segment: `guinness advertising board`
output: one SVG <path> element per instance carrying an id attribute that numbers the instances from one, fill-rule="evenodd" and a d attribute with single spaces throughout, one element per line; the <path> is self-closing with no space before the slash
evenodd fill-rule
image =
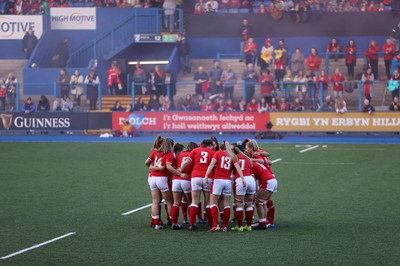
<path id="1" fill-rule="evenodd" d="M 19 130 L 82 130 L 105 129 L 111 129 L 112 123 L 112 118 L 111 113 L 73 112 L 39 112 L 28 114 L 22 113 L 11 112 L 7 113 L 1 113 L 0 116 L 1 117 L 0 130 L 8 130 L 12 131 Z"/>

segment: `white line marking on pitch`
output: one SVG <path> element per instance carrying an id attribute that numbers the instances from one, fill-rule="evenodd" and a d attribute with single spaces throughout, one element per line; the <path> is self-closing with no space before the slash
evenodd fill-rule
<path id="1" fill-rule="evenodd" d="M 152 204 L 148 204 L 148 205 L 143 206 L 136 209 L 134 209 L 130 211 L 120 214 L 123 215 L 123 216 L 131 214 L 136 212 L 147 208 L 152 206 Z M 160 201 L 163 202 L 164 202 L 164 200 Z"/>
<path id="2" fill-rule="evenodd" d="M 308 165 L 354 165 L 354 163 L 348 163 L 342 162 L 344 163 L 338 162 L 339 163 L 331 162 L 300 162 L 281 162 L 281 164 L 291 164 Z"/>
<path id="3" fill-rule="evenodd" d="M 280 158 L 278 159 L 274 159 L 276 160 L 271 161 L 271 163 L 275 163 L 281 161 L 283 159 Z"/>
<path id="4" fill-rule="evenodd" d="M 301 153 L 307 152 L 307 151 L 318 148 L 319 146 L 320 145 L 317 145 L 310 147 L 306 149 L 299 151 Z"/>
<path id="5" fill-rule="evenodd" d="M 48 244 L 59 240 L 67 237 L 71 235 L 75 234 L 75 232 L 71 232 L 56 238 L 50 240 L 33 246 L 16 252 L 0 258 L 1 259 L 7 259 L 11 257 L 15 256 L 28 251 Z"/>

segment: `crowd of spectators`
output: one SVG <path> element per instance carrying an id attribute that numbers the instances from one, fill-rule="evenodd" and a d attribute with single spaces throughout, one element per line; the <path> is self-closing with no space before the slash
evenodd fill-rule
<path id="1" fill-rule="evenodd" d="M 392 0 L 383 0 L 379 1 L 371 0 L 289 0 L 257 1 L 252 0 L 197 0 L 193 7 L 193 14 L 214 13 L 224 13 L 228 12 L 235 13 L 248 13 L 271 14 L 273 18 L 280 19 L 285 12 L 290 13 L 293 18 L 296 22 L 307 21 L 312 13 L 313 14 L 322 15 L 323 13 L 342 12 L 374 12 L 391 10 Z"/>

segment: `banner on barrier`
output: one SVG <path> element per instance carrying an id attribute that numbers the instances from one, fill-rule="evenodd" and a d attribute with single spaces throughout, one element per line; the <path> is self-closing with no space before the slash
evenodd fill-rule
<path id="1" fill-rule="evenodd" d="M 233 112 L 225 112 L 221 113 L 213 112 L 140 112 L 134 113 L 114 112 L 112 118 L 113 124 L 112 126 L 113 130 L 119 130 L 126 120 L 137 130 L 150 131 L 203 132 L 220 132 L 235 131 L 244 132 L 265 131 L 269 120 L 269 114 L 267 113 Z"/>
<path id="2" fill-rule="evenodd" d="M 1 117 L 0 130 L 58 130 L 62 131 L 67 130 L 109 129 L 111 128 L 111 113 L 77 112 L 38 112 L 29 114 L 21 113 L 1 113 L 0 116 Z"/>
<path id="3" fill-rule="evenodd" d="M 96 8 L 90 8 L 84 7 L 86 8 L 50 8 L 50 21 L 52 30 L 96 30 Z"/>
<path id="4" fill-rule="evenodd" d="M 0 39 L 5 40 L 22 40 L 25 34 L 29 28 L 32 28 L 36 37 L 39 39 L 43 32 L 43 17 L 40 15 L 31 15 L 27 16 L 15 15 L 0 15 Z"/>
<path id="5" fill-rule="evenodd" d="M 370 115 L 366 113 L 354 113 L 352 112 L 341 114 L 326 112 L 303 112 L 270 112 L 270 118 L 272 125 L 273 123 L 272 131 L 321 131 L 325 132 L 334 131 L 370 132 L 379 132 L 386 131 L 391 132 L 396 131 L 400 131 L 400 112 L 375 112 Z"/>

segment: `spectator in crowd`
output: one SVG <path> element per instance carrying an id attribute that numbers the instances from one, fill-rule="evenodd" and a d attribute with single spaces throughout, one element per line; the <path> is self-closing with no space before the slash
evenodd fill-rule
<path id="1" fill-rule="evenodd" d="M 249 23 L 247 19 L 243 19 L 241 29 L 241 36 L 240 49 L 240 53 L 245 53 L 244 51 L 244 47 L 245 45 L 248 41 L 250 37 L 252 37 L 253 32 L 252 29 L 251 25 L 249 25 Z M 239 60 L 242 61 L 243 61 L 243 59 Z"/>
<path id="2" fill-rule="evenodd" d="M 26 1 L 22 0 L 17 0 L 15 4 L 14 5 L 14 14 L 17 15 L 23 15 L 27 13 L 28 13 L 28 3 Z"/>
<path id="3" fill-rule="evenodd" d="M 258 62 L 261 68 L 261 72 L 262 71 L 266 69 L 272 64 L 273 58 L 273 53 L 274 49 L 272 45 L 272 41 L 269 37 L 265 40 L 265 44 L 262 46 L 261 51 L 260 58 L 259 56 Z"/>
<path id="4" fill-rule="evenodd" d="M 275 112 L 280 110 L 280 108 L 278 100 L 277 101 L 276 97 L 272 97 L 271 101 L 268 105 L 268 108 L 270 112 Z"/>
<path id="5" fill-rule="evenodd" d="M 16 13 L 14 13 L 15 0 L 8 0 L 7 2 L 6 0 L 3 10 L 4 10 L 4 14 L 8 15 L 12 15 Z"/>
<path id="6" fill-rule="evenodd" d="M 56 96 L 55 100 L 53 102 L 53 111 L 63 111 L 64 109 L 64 99 L 60 96 Z"/>
<path id="7" fill-rule="evenodd" d="M 96 110 L 97 104 L 98 95 L 98 90 L 99 78 L 94 69 L 91 69 L 89 73 L 85 78 L 85 82 L 87 91 L 87 97 L 89 100 L 90 106 L 89 110 Z"/>
<path id="8" fill-rule="evenodd" d="M 203 106 L 202 104 L 201 111 L 211 112 L 215 110 L 215 105 L 209 97 L 206 101 L 206 102 Z"/>
<path id="9" fill-rule="evenodd" d="M 28 14 L 31 15 L 41 14 L 41 7 L 38 0 L 29 0 L 28 2 L 28 6 L 27 11 L 28 9 Z"/>
<path id="10" fill-rule="evenodd" d="M 378 56 L 379 48 L 375 41 L 376 40 L 372 40 L 371 39 L 370 44 L 365 54 L 367 56 L 368 62 L 371 68 L 371 70 L 376 80 L 377 78 L 378 80 Z"/>
<path id="11" fill-rule="evenodd" d="M 195 99 L 193 99 L 192 106 L 191 105 L 191 110 L 196 111 L 200 111 L 202 106 L 205 104 L 205 100 L 202 94 L 199 94 L 195 96 Z"/>
<path id="12" fill-rule="evenodd" d="M 61 68 L 60 70 L 60 74 L 57 80 L 58 85 L 59 83 L 60 89 L 60 94 L 62 99 L 64 100 L 69 96 L 70 90 L 69 84 L 70 82 L 70 77 L 65 68 Z"/>
<path id="13" fill-rule="evenodd" d="M 211 94 L 214 94 L 222 92 L 221 76 L 223 71 L 219 64 L 218 60 L 214 60 L 213 62 L 213 66 L 211 68 L 209 72 L 210 86 L 211 90 Z"/>
<path id="14" fill-rule="evenodd" d="M 31 98 L 32 97 L 28 97 L 25 101 L 25 102 L 22 106 L 22 111 L 27 114 L 30 113 L 32 113 L 36 111 L 36 107 Z"/>
<path id="15" fill-rule="evenodd" d="M 295 97 L 293 104 L 291 107 L 291 111 L 302 111 L 304 110 L 304 106 L 301 101 L 299 97 Z"/>
<path id="16" fill-rule="evenodd" d="M 396 47 L 395 45 L 390 38 L 388 38 L 382 48 L 382 52 L 384 53 L 384 59 L 386 74 L 388 79 L 390 79 L 391 75 L 390 71 L 391 67 L 391 63 L 396 51 Z"/>
<path id="17" fill-rule="evenodd" d="M 276 47 L 275 51 L 277 50 L 281 50 L 282 52 L 282 57 L 284 62 L 285 68 L 288 66 L 289 62 L 288 52 L 288 48 L 284 39 L 280 39 L 278 42 L 278 46 Z"/>
<path id="18" fill-rule="evenodd" d="M 176 5 L 175 0 L 164 0 L 163 6 L 164 12 L 164 21 L 165 29 L 170 30 L 168 31 L 172 34 L 174 31 L 175 15 Z"/>
<path id="19" fill-rule="evenodd" d="M 217 1 L 215 0 L 210 0 L 206 2 L 205 7 L 205 13 L 217 13 L 218 11 L 219 6 Z"/>
<path id="20" fill-rule="evenodd" d="M 71 89 L 71 93 L 74 99 L 74 100 L 77 104 L 77 108 L 80 109 L 81 103 L 81 97 L 83 93 L 83 76 L 80 74 L 78 69 L 75 69 L 74 71 L 74 75 L 71 76 L 70 83 Z"/>
<path id="21" fill-rule="evenodd" d="M 343 81 L 344 83 L 344 77 L 342 73 L 340 72 L 339 68 L 335 68 L 335 71 L 331 78 L 331 80 L 333 84 L 333 91 L 335 99 L 338 96 L 343 97 L 343 90 L 344 86 Z"/>
<path id="22" fill-rule="evenodd" d="M 399 70 L 400 66 L 400 52 L 396 52 L 393 59 L 392 59 L 390 72 L 393 74 L 395 70 Z"/>
<path id="23" fill-rule="evenodd" d="M 115 95 L 119 94 L 119 88 L 121 85 L 121 78 L 120 80 L 121 71 L 118 65 L 117 61 L 114 60 L 111 64 L 111 67 L 108 69 L 107 74 L 108 86 L 110 95 Z M 134 73 L 134 77 L 135 79 L 135 75 Z"/>
<path id="24" fill-rule="evenodd" d="M 345 113 L 346 112 L 347 112 L 346 102 L 339 96 L 336 97 L 335 105 L 336 113 L 341 114 Z"/>
<path id="25" fill-rule="evenodd" d="M 17 78 L 16 78 L 12 72 L 11 71 L 8 75 L 6 80 L 5 83 L 7 91 L 7 94 L 9 98 L 10 106 L 10 110 L 13 111 L 15 107 L 16 103 L 17 86 L 18 82 Z"/>
<path id="26" fill-rule="evenodd" d="M 291 59 L 291 69 L 294 74 L 297 75 L 297 74 L 300 70 L 304 71 L 304 65 L 305 59 L 304 55 L 301 51 L 300 48 L 296 48 L 295 51 L 296 52 L 292 54 Z"/>
<path id="27" fill-rule="evenodd" d="M 7 91 L 5 81 L 4 79 L 0 79 L 0 109 L 1 111 L 5 111 L 6 105 L 6 99 Z"/>
<path id="28" fill-rule="evenodd" d="M 185 97 L 183 104 L 183 107 L 185 111 L 193 110 L 195 105 L 191 95 L 189 94 L 188 93 Z"/>
<path id="29" fill-rule="evenodd" d="M 50 111 L 50 105 L 48 100 L 46 96 L 45 95 L 41 95 L 37 108 L 37 111 Z"/>
<path id="30" fill-rule="evenodd" d="M 330 44 L 329 42 L 326 48 L 326 52 L 329 53 L 329 58 L 334 58 L 335 63 L 338 59 L 340 51 L 340 45 L 335 37 L 334 36 L 331 40 Z"/>
<path id="31" fill-rule="evenodd" d="M 257 46 L 254 42 L 254 40 L 253 38 L 249 38 L 247 42 L 244 46 L 245 60 L 245 64 L 247 65 L 251 63 L 252 65 L 253 63 L 254 65 L 257 52 Z"/>
<path id="32" fill-rule="evenodd" d="M 163 82 L 165 86 L 166 94 L 170 96 L 171 101 L 173 101 L 173 98 L 176 94 L 176 79 L 175 77 L 169 69 L 168 68 L 165 72 L 164 78 Z"/>
<path id="33" fill-rule="evenodd" d="M 399 97 L 400 77 L 399 70 L 395 69 L 397 70 L 394 70 L 393 74 L 388 82 L 388 89 L 391 93 L 392 97 L 393 100 L 395 97 Z"/>
<path id="34" fill-rule="evenodd" d="M 240 97 L 235 109 L 236 111 L 240 111 L 242 112 L 246 110 L 246 103 L 243 97 Z"/>
<path id="35" fill-rule="evenodd" d="M 175 106 L 173 102 L 172 102 L 168 96 L 164 96 L 163 101 L 161 103 L 161 109 L 159 110 L 164 111 L 168 111 L 175 110 Z"/>
<path id="36" fill-rule="evenodd" d="M 356 55 L 357 51 L 357 47 L 355 41 L 351 39 L 345 49 L 346 54 L 346 58 L 345 63 L 347 67 L 348 73 L 348 78 L 350 81 L 354 80 L 354 70 L 356 63 L 357 58 Z"/>
<path id="37" fill-rule="evenodd" d="M 70 112 L 74 110 L 74 105 L 73 101 L 72 101 L 70 96 L 68 96 L 65 101 L 64 103 L 64 107 L 63 111 Z"/>
<path id="38" fill-rule="evenodd" d="M 272 96 L 275 91 L 273 81 L 274 83 L 274 79 L 269 70 L 270 69 L 266 69 L 264 70 L 263 70 L 259 79 L 261 86 L 260 90 L 262 99 L 263 98 L 265 98 L 265 99 L 268 104 L 271 100 Z"/>
<path id="39" fill-rule="evenodd" d="M 260 14 L 264 14 L 269 13 L 269 10 L 267 10 L 264 4 L 260 4 L 259 8 L 260 9 L 256 12 Z"/>
<path id="40" fill-rule="evenodd" d="M 275 78 L 276 82 L 281 82 L 284 79 L 286 66 L 285 65 L 285 60 L 283 56 L 283 52 L 281 49 L 277 49 L 276 51 L 275 49 L 274 67 L 275 65 Z M 278 83 L 278 87 L 280 87 L 280 84 Z"/>
<path id="41" fill-rule="evenodd" d="M 176 106 L 176 110 L 179 111 L 186 111 L 184 105 L 184 99 L 181 97 L 180 97 L 177 102 Z"/>
<path id="42" fill-rule="evenodd" d="M 335 104 L 336 104 L 334 100 L 332 99 L 331 95 L 326 95 L 326 98 L 325 96 L 323 104 L 322 109 L 318 103 L 318 107 L 317 111 L 325 111 L 330 112 L 335 110 Z"/>
<path id="43" fill-rule="evenodd" d="M 157 95 L 157 99 L 158 97 L 159 99 L 160 95 L 165 95 L 165 86 L 163 82 L 164 77 L 164 73 L 159 69 L 159 66 L 155 66 L 153 71 L 150 74 L 148 78 L 148 82 L 150 85 L 150 94 L 154 94 Z"/>
<path id="44" fill-rule="evenodd" d="M 229 63 L 226 67 L 226 69 L 222 72 L 221 77 L 222 84 L 224 92 L 224 96 L 225 100 L 230 99 L 233 101 L 234 97 L 234 88 L 236 81 L 237 83 L 237 78 L 236 74 L 232 69 L 232 67 Z"/>
<path id="45" fill-rule="evenodd" d="M 311 110 L 316 110 L 316 104 L 315 99 L 317 91 L 317 77 L 313 75 L 314 74 L 310 71 L 307 71 L 306 78 L 307 85 L 307 89 L 309 96 L 310 100 Z"/>
<path id="46" fill-rule="evenodd" d="M 372 85 L 374 81 L 375 80 L 374 75 L 372 72 L 372 68 L 370 67 L 369 66 L 363 74 L 361 80 L 363 84 L 364 94 L 365 98 L 369 100 L 371 103 L 371 93 Z"/>
<path id="47" fill-rule="evenodd" d="M 159 111 L 160 109 L 160 103 L 158 99 L 156 94 L 152 94 L 150 97 L 150 99 L 148 103 L 147 109 L 150 111 Z"/>
<path id="48" fill-rule="evenodd" d="M 295 91 L 298 98 L 302 101 L 305 99 L 307 92 L 307 79 L 302 70 L 298 72 L 298 74 L 294 77 L 295 87 Z"/>
<path id="49" fill-rule="evenodd" d="M 282 95 L 290 102 L 294 101 L 293 100 L 294 94 L 294 77 L 290 69 L 288 69 L 287 68 L 286 73 L 283 79 L 284 85 L 284 90 L 283 94 L 281 91 L 281 95 Z"/>
<path id="50" fill-rule="evenodd" d="M 390 106 L 389 105 L 389 110 L 392 111 L 400 111 L 400 109 L 398 97 L 394 97 L 392 102 Z"/>
<path id="51" fill-rule="evenodd" d="M 230 6 L 230 0 L 220 0 L 219 7 L 220 8 L 229 8 Z"/>
<path id="52" fill-rule="evenodd" d="M 246 97 L 245 101 L 250 101 L 250 99 L 254 97 L 255 89 L 255 85 L 258 81 L 258 77 L 257 74 L 254 69 L 253 64 L 251 64 L 251 63 L 247 65 L 247 70 L 244 71 L 242 75 L 242 79 L 245 81 L 245 93 Z"/>
<path id="53" fill-rule="evenodd" d="M 24 36 L 22 41 L 23 45 L 23 50 L 26 56 L 26 59 L 29 59 L 31 55 L 31 54 L 36 46 L 38 41 L 37 37 L 34 34 L 33 29 L 34 28 L 30 27 Z"/>
<path id="54" fill-rule="evenodd" d="M 143 8 L 143 4 L 142 4 L 141 0 L 135 0 L 134 3 L 133 7 L 136 8 Z"/>
<path id="55" fill-rule="evenodd" d="M 180 69 L 185 73 L 189 73 L 191 72 L 191 68 L 189 64 L 189 59 L 190 47 L 188 43 L 187 42 L 186 37 L 185 37 L 180 33 L 179 32 L 177 39 L 176 46 L 178 50 L 179 59 L 180 65 Z"/>
<path id="56" fill-rule="evenodd" d="M 218 98 L 216 101 L 215 110 L 218 112 L 224 112 L 225 110 L 225 102 L 223 98 Z"/>
<path id="57" fill-rule="evenodd" d="M 134 106 L 134 111 L 147 111 L 147 106 L 144 101 L 142 97 L 138 97 Z"/>
<path id="58" fill-rule="evenodd" d="M 198 69 L 198 71 L 194 74 L 195 90 L 196 95 L 201 94 L 205 94 L 209 88 L 209 81 L 208 83 L 209 78 L 208 75 L 204 70 L 203 66 L 199 66 Z"/>
<path id="59" fill-rule="evenodd" d="M 279 107 L 279 111 L 289 111 L 291 108 L 290 104 L 287 101 L 286 103 L 286 99 L 285 97 L 281 97 L 280 100 Z"/>
<path id="60" fill-rule="evenodd" d="M 362 108 L 362 112 L 368 113 L 370 116 L 375 110 L 375 109 L 370 103 L 368 99 L 364 99 L 363 105 Z"/>
<path id="61" fill-rule="evenodd" d="M 225 100 L 225 111 L 235 111 L 235 104 L 234 104 L 232 99 L 229 98 Z"/>
<path id="62" fill-rule="evenodd" d="M 320 91 L 322 88 L 322 99 L 323 99 L 327 96 L 328 88 L 329 77 L 326 75 L 325 70 L 321 70 L 319 76 L 317 78 L 317 85 Z M 314 74 L 311 70 L 310 72 L 313 74 Z"/>
<path id="63" fill-rule="evenodd" d="M 267 112 L 268 110 L 268 104 L 265 98 L 263 96 L 262 98 L 261 96 L 260 101 L 258 104 L 258 111 L 257 109 L 258 113 L 262 114 L 260 113 Z"/>
<path id="64" fill-rule="evenodd" d="M 254 97 L 252 98 L 251 99 L 246 106 L 246 111 L 251 112 L 258 112 L 259 105 L 258 104 L 255 98 Z"/>
<path id="65" fill-rule="evenodd" d="M 315 48 L 311 48 L 311 52 L 307 59 L 307 61 L 306 63 L 309 71 L 312 71 L 315 76 L 318 76 L 318 74 L 322 60 L 317 51 Z"/>
<path id="66" fill-rule="evenodd" d="M 114 105 L 111 109 L 111 111 L 125 111 L 125 110 L 122 105 L 120 101 L 118 100 L 116 101 L 115 101 Z"/>
<path id="67" fill-rule="evenodd" d="M 204 0 L 199 0 L 195 3 L 194 10 L 194 14 L 203 14 L 205 10 L 205 5 Z"/>
<path id="68" fill-rule="evenodd" d="M 147 89 L 145 84 L 146 82 L 146 73 L 144 69 L 141 66 L 140 62 L 137 62 L 135 69 L 133 73 L 133 80 L 135 84 L 135 93 L 139 95 L 143 95 L 147 93 L 148 90 Z"/>
<path id="69" fill-rule="evenodd" d="M 68 39 L 67 38 L 63 38 L 63 39 L 57 46 L 51 59 L 51 65 L 52 67 L 61 68 L 65 68 L 69 57 Z"/>
<path id="70" fill-rule="evenodd" d="M 119 7 L 122 8 L 132 8 L 131 2 L 130 4 L 128 1 L 129 0 L 122 0 L 122 2 Z"/>

